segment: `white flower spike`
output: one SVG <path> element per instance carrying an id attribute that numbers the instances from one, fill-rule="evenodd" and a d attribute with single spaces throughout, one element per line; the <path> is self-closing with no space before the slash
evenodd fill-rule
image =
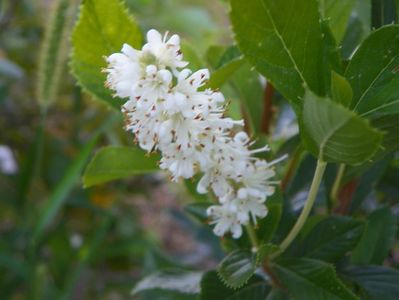
<path id="1" fill-rule="evenodd" d="M 235 239 L 242 235 L 242 226 L 251 223 L 256 224 L 258 218 L 267 216 L 266 200 L 274 191 L 276 182 L 269 180 L 276 175 L 272 166 L 281 159 L 269 163 L 254 156 L 254 154 L 270 150 L 268 146 L 254 150 L 249 149 L 253 143 L 245 132 L 236 129 L 242 128 L 245 123 L 241 120 L 236 121 L 225 117 L 224 96 L 220 92 L 202 88 L 210 77 L 208 69 L 203 69 L 193 72 L 185 67 L 189 64 L 184 61 L 180 46 L 180 39 L 178 35 L 173 35 L 168 39 L 166 33 L 163 38 L 158 31 L 151 29 L 147 34 L 147 42 L 140 51 L 125 44 L 120 52 L 107 57 L 108 66 L 106 86 L 115 91 L 115 95 L 126 100 L 122 108 L 127 122 L 126 129 L 134 133 L 136 141 L 141 148 L 149 152 L 157 150 L 161 152 L 160 168 L 169 171 L 174 181 L 184 178 L 190 178 L 199 172 L 204 174 L 196 187 L 199 193 L 213 192 L 219 203 L 208 208 L 207 213 L 214 227 L 214 233 L 220 237 L 230 232 Z"/>

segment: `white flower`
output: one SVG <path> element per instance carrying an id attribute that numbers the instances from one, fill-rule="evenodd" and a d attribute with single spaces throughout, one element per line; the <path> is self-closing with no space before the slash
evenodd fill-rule
<path id="1" fill-rule="evenodd" d="M 233 238 L 239 238 L 242 234 L 242 228 L 240 222 L 237 217 L 237 207 L 231 203 L 227 203 L 220 206 L 211 206 L 207 209 L 207 213 L 213 220 L 210 224 L 216 224 L 213 230 L 216 235 L 221 236 L 225 235 L 227 233 L 231 231 Z"/>
<path id="2" fill-rule="evenodd" d="M 248 223 L 250 217 L 252 217 L 252 222 L 256 225 L 256 217 L 262 218 L 267 215 L 267 209 L 264 203 L 266 198 L 261 195 L 257 194 L 249 194 L 246 189 L 240 189 L 237 194 L 237 198 L 232 201 L 237 206 L 237 217 L 242 224 Z"/>
<path id="3" fill-rule="evenodd" d="M 180 39 L 178 35 L 173 35 L 168 41 L 166 33 L 163 38 L 159 32 L 154 29 L 150 29 L 147 34 L 147 43 L 143 46 L 142 50 L 144 53 L 144 58 L 142 62 L 152 64 L 156 63 L 159 68 L 164 68 L 169 67 L 176 73 L 177 68 L 181 68 L 185 67 L 189 63 L 182 61 L 182 54 L 180 50 Z M 155 58 L 155 62 L 151 60 Z"/>
<path id="4" fill-rule="evenodd" d="M 172 80 L 172 74 L 167 70 L 158 70 L 154 65 L 150 65 L 146 67 L 145 73 L 145 77 L 135 83 L 132 89 L 130 98 L 133 100 L 136 99 L 137 101 L 137 108 L 141 110 L 146 110 L 150 109 L 155 110 L 158 105 L 163 105 L 164 99 L 168 97 L 168 94 Z"/>
<path id="5" fill-rule="evenodd" d="M 141 75 L 141 69 L 139 63 L 139 52 L 128 45 L 124 44 L 121 53 L 117 53 L 113 54 L 106 58 L 108 64 L 108 68 L 104 70 L 107 74 L 107 79 L 105 85 L 116 92 L 116 96 L 123 98 L 127 98 L 131 96 L 132 88 L 136 83 L 139 79 Z"/>

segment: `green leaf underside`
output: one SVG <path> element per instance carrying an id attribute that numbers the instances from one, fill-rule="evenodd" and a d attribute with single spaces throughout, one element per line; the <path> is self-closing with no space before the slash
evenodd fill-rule
<path id="1" fill-rule="evenodd" d="M 347 252 L 352 250 L 356 246 L 359 241 L 364 229 L 364 223 L 350 218 L 334 216 L 323 220 L 318 223 L 304 239 L 302 242 L 303 247 L 302 254 L 305 256 L 319 259 L 331 262 L 334 262 L 343 257 Z"/>
<path id="2" fill-rule="evenodd" d="M 336 276 L 334 269 L 331 265 L 321 261 L 304 258 L 299 259 L 289 259 L 281 260 L 277 263 L 273 265 L 273 269 L 281 283 L 295 299 L 302 300 L 336 300 L 341 299 L 343 300 L 358 299 L 351 291 L 347 289 L 343 283 Z"/>
<path id="3" fill-rule="evenodd" d="M 303 116 L 305 130 L 314 143 L 318 146 L 319 153 L 312 153 L 327 162 L 335 162 L 353 165 L 361 164 L 371 158 L 375 153 L 379 147 L 382 136 L 380 132 L 370 126 L 368 122 L 362 119 L 355 114 L 344 107 L 327 99 L 322 99 L 311 92 L 307 91 L 305 96 Z"/>
<path id="4" fill-rule="evenodd" d="M 154 290 L 156 289 L 177 291 L 181 293 L 190 294 L 198 294 L 200 291 L 200 283 L 203 273 L 201 272 L 184 272 L 178 271 L 174 272 L 170 271 L 168 272 L 159 272 L 148 276 L 141 280 L 135 287 L 132 291 L 132 295 L 148 290 Z"/>
<path id="5" fill-rule="evenodd" d="M 332 72 L 331 81 L 331 93 L 332 99 L 333 101 L 341 104 L 346 107 L 348 107 L 352 101 L 353 93 L 352 89 L 349 83 L 346 79 L 346 78 L 342 76 L 335 72 Z"/>
<path id="6" fill-rule="evenodd" d="M 201 291 L 199 299 L 202 300 L 244 300 L 265 299 L 270 292 L 271 288 L 264 279 L 259 277 L 260 276 L 254 275 L 241 289 L 233 289 L 226 286 L 221 280 L 218 275 L 216 271 L 211 271 L 206 273 L 203 277 L 201 281 Z"/>
<path id="7" fill-rule="evenodd" d="M 351 108 L 361 115 L 370 118 L 377 116 L 393 114 L 399 114 L 399 91 L 398 87 L 399 83 L 399 25 L 390 25 L 381 28 L 370 34 L 355 53 L 347 68 L 345 76 L 347 77 L 353 88 L 354 95 Z"/>
<path id="8" fill-rule="evenodd" d="M 268 78 L 272 83 L 291 103 L 298 112 L 301 108 L 300 100 L 304 93 L 303 83 L 318 94 L 323 95 L 326 91 L 324 76 L 323 40 L 317 1 L 313 0 L 304 1 L 294 0 L 279 1 L 265 0 L 244 1 L 238 0 L 232 0 L 231 18 L 237 42 L 240 49 L 259 72 Z"/>
<path id="9" fill-rule="evenodd" d="M 357 283 L 360 287 L 366 291 L 371 300 L 397 300 L 399 293 L 399 271 L 395 269 L 379 266 L 365 266 L 363 267 L 352 267 L 345 271 L 345 275 Z"/>
<path id="10" fill-rule="evenodd" d="M 105 147 L 98 151 L 87 167 L 84 174 L 83 179 L 84 187 L 88 187 L 117 179 L 125 178 L 130 176 L 139 175 L 155 172 L 159 170 L 158 163 L 159 157 L 156 155 L 151 155 L 147 157 L 144 151 L 134 147 L 130 147 L 108 146 L 110 147 Z"/>
<path id="11" fill-rule="evenodd" d="M 238 288 L 244 285 L 253 274 L 254 274 L 256 265 L 256 259 L 250 252 L 241 250 L 235 250 L 223 259 L 220 263 L 218 269 L 218 273 L 227 286 L 234 288 Z"/>
<path id="12" fill-rule="evenodd" d="M 140 47 L 142 42 L 142 35 L 136 23 L 119 0 L 86 0 L 82 6 L 79 19 L 72 35 L 72 39 L 73 49 L 71 59 L 71 69 L 79 84 L 90 94 L 95 98 L 103 101 L 115 108 L 119 109 L 122 102 L 120 99 L 113 98 L 112 91 L 104 87 L 106 75 L 100 71 L 107 66 L 104 57 L 116 52 L 120 51 L 125 42 L 135 48 Z"/>
<path id="13" fill-rule="evenodd" d="M 352 263 L 357 264 L 382 264 L 395 240 L 396 232 L 396 219 L 395 217 L 389 208 L 382 208 L 372 213 L 368 218 L 368 223 L 365 231 L 358 245 L 352 255 Z"/>

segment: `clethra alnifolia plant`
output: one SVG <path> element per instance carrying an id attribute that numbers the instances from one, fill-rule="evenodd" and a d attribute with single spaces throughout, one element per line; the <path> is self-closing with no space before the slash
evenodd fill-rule
<path id="1" fill-rule="evenodd" d="M 126 130 L 132 133 L 136 146 L 112 146 L 100 150 L 87 167 L 83 179 L 86 187 L 135 174 L 142 174 L 165 170 L 173 182 L 192 181 L 196 185 L 188 189 L 195 203 L 187 206 L 187 212 L 200 221 L 201 233 L 196 234 L 206 240 L 215 253 L 226 252 L 226 256 L 214 270 L 207 270 L 176 264 L 177 272 L 158 272 L 137 283 L 133 293 L 154 293 L 165 290 L 194 299 L 211 300 L 218 299 L 294 299 L 305 300 L 340 299 L 396 299 L 399 294 L 399 271 L 395 268 L 399 263 L 395 252 L 397 220 L 393 206 L 398 198 L 397 187 L 391 186 L 397 173 L 399 141 L 399 27 L 395 1 L 283 0 L 232 0 L 227 3 L 234 39 L 229 45 L 208 45 L 207 59 L 195 57 L 195 42 L 186 50 L 178 35 L 161 34 L 155 28 L 148 31 L 144 40 L 138 25 L 119 0 L 85 0 L 72 37 L 71 69 L 79 84 L 94 97 L 116 109 L 112 114 L 124 116 Z M 278 135 L 259 128 L 264 122 L 272 131 L 287 124 L 285 118 L 292 112 L 290 121 L 299 128 L 291 137 L 274 138 Z M 233 113 L 227 109 L 231 94 L 236 109 Z M 389 15 L 384 7 L 389 4 L 392 9 Z M 192 65 L 209 67 L 194 70 Z"/>

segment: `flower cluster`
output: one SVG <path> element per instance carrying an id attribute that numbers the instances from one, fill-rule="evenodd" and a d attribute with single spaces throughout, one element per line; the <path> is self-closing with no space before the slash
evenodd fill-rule
<path id="1" fill-rule="evenodd" d="M 222 93 L 204 87 L 210 75 L 206 68 L 193 72 L 186 67 L 188 63 L 184 61 L 180 48 L 180 40 L 178 35 L 173 35 L 168 39 L 166 34 L 163 38 L 158 31 L 152 29 L 147 34 L 147 43 L 138 51 L 125 43 L 120 53 L 116 53 L 107 57 L 108 66 L 106 70 L 107 76 L 106 86 L 115 91 L 116 96 L 127 99 L 122 108 L 127 120 L 126 129 L 133 132 L 139 146 L 149 152 L 158 150 L 162 155 L 159 168 L 168 170 L 175 182 L 180 178 L 190 178 L 199 172 L 204 174 L 197 186 L 198 193 L 207 193 L 210 189 L 218 199 L 219 203 L 208 208 L 207 212 L 213 223 L 215 235 L 221 236 L 230 231 L 234 238 L 241 237 L 242 226 L 266 216 L 267 210 L 264 202 L 274 191 L 273 182 L 269 179 L 276 174 L 271 166 L 276 162 L 269 163 L 254 156 L 255 153 L 269 150 L 267 146 L 256 150 L 249 150 L 252 143 L 246 133 L 236 129 L 243 126 L 243 120 L 238 121 L 225 117 L 225 100 Z"/>

